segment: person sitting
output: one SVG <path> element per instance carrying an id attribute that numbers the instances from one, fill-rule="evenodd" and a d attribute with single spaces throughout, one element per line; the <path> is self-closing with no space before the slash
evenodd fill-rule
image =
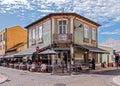
<path id="1" fill-rule="evenodd" d="M 47 66 L 45 65 L 47 64 L 43 63 L 41 65 L 41 72 L 45 73 L 46 71 Z"/>
<path id="2" fill-rule="evenodd" d="M 31 72 L 35 71 L 36 67 L 36 63 L 34 62 L 32 62 L 30 69 Z"/>

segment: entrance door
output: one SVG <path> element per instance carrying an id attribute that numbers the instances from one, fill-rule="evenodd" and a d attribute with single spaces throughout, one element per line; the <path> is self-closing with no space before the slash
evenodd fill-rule
<path id="1" fill-rule="evenodd" d="M 88 62 L 88 58 L 86 52 L 84 55 L 84 63 L 87 63 Z"/>
<path id="2" fill-rule="evenodd" d="M 61 60 L 60 64 L 61 62 L 61 67 L 59 67 L 59 72 L 63 72 L 61 73 L 67 72 L 69 66 L 70 64 L 70 60 L 71 62 L 70 57 L 70 51 L 59 51 L 59 57 L 58 55 L 59 60 Z"/>

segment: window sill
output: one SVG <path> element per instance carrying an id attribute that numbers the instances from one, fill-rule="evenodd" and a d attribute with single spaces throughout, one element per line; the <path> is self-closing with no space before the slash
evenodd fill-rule
<path id="1" fill-rule="evenodd" d="M 87 43 L 89 43 L 89 39 L 88 38 L 84 38 L 84 40 L 83 41 Z"/>

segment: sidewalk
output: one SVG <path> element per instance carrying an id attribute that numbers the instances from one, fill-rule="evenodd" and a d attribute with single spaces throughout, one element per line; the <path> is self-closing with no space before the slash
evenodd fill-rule
<path id="1" fill-rule="evenodd" d="M 113 78 L 113 82 L 119 85 L 120 85 L 120 76 L 117 76 Z"/>
<path id="2" fill-rule="evenodd" d="M 90 70 L 89 74 L 90 73 L 97 73 L 95 72 L 100 73 L 107 71 L 113 70 L 117 70 L 117 68 L 115 67 L 108 67 L 106 68 L 101 68 L 93 70 Z"/>
<path id="3" fill-rule="evenodd" d="M 0 75 L 0 84 L 4 82 L 9 78 L 1 74 Z"/>

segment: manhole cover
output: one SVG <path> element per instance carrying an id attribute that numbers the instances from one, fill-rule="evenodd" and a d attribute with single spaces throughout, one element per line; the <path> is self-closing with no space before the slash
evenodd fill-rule
<path id="1" fill-rule="evenodd" d="M 58 83 L 53 86 L 66 86 L 66 84 L 62 83 Z"/>

